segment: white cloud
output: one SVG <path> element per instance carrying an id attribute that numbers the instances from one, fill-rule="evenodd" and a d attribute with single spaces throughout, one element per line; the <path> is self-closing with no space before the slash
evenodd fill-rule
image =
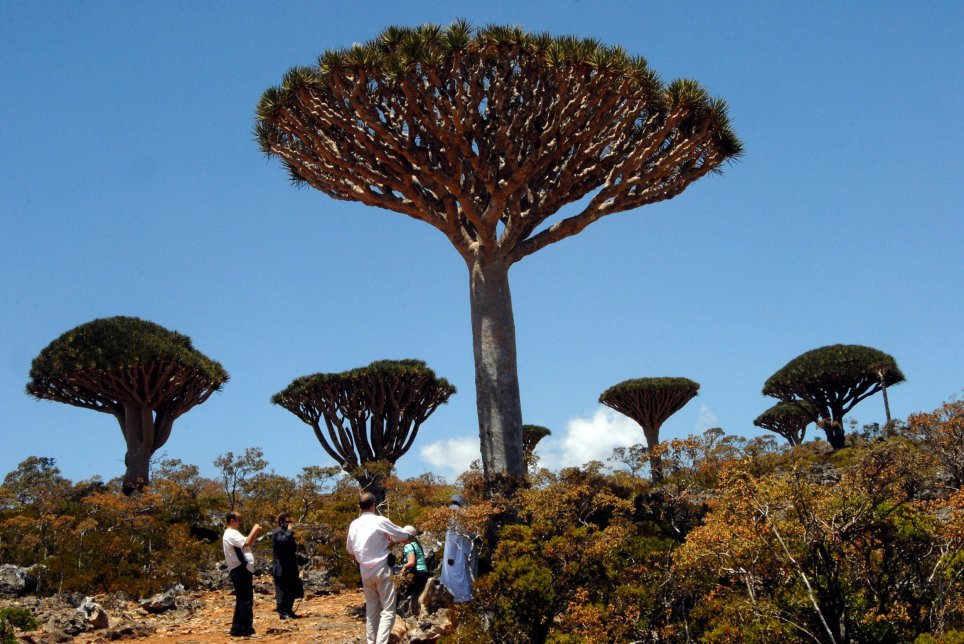
<path id="1" fill-rule="evenodd" d="M 644 441 L 642 430 L 634 421 L 604 406 L 600 406 L 588 417 L 578 417 L 568 421 L 565 432 L 561 437 L 551 436 L 544 439 L 535 450 L 541 459 L 540 465 L 549 469 L 557 469 L 574 466 L 580 466 L 592 460 L 606 461 L 615 447 L 628 447 Z"/>
<path id="2" fill-rule="evenodd" d="M 720 426 L 719 420 L 713 412 L 705 405 L 701 403 L 696 430 L 697 433 L 702 433 L 708 429 Z"/>
<path id="3" fill-rule="evenodd" d="M 449 480 L 453 480 L 469 469 L 471 462 L 481 458 L 480 446 L 478 437 L 457 437 L 427 444 L 421 448 L 420 453 L 422 460 L 430 464 L 434 473 L 444 476 Z"/>

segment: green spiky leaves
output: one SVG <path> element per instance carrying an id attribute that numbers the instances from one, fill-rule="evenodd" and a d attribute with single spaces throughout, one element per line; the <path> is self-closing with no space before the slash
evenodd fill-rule
<path id="1" fill-rule="evenodd" d="M 431 224 L 443 232 L 463 256 L 498 247 L 502 260 L 512 263 L 581 230 L 599 218 L 676 197 L 692 183 L 740 155 L 743 147 L 730 127 L 725 101 L 712 98 L 695 80 L 680 80 L 665 86 L 643 58 L 592 39 L 529 33 L 516 26 L 492 25 L 476 29 L 459 20 L 446 27 L 430 24 L 415 28 L 389 27 L 369 42 L 322 53 L 314 67 L 295 67 L 285 74 L 280 85 L 266 90 L 258 106 L 255 133 L 263 151 L 282 160 L 294 182 L 309 185 L 334 198 L 392 210 Z M 547 228 L 540 225 L 563 207 L 595 193 L 582 212 Z"/>
<path id="2" fill-rule="evenodd" d="M 228 380 L 228 374 L 219 363 L 210 359 L 194 348 L 189 337 L 151 322 L 132 317 L 119 316 L 93 320 L 68 331 L 52 342 L 34 359 L 30 372 L 31 381 L 27 387 L 28 394 L 43 397 L 43 382 L 54 379 L 66 379 L 78 372 L 105 372 L 133 367 L 148 363 L 173 363 L 196 370 L 202 375 L 219 386 Z"/>
<path id="3" fill-rule="evenodd" d="M 874 348 L 865 346 L 836 344 L 822 347 L 809 351 L 793 359 L 769 378 L 764 385 L 762 393 L 787 403 L 808 404 L 803 409 L 812 412 L 812 417 L 824 430 L 831 445 L 836 449 L 844 447 L 843 417 L 859 402 L 885 388 L 902 382 L 905 378 L 893 357 Z"/>
<path id="4" fill-rule="evenodd" d="M 865 346 L 836 344 L 811 350 L 793 359 L 769 378 L 764 385 L 763 394 L 786 400 L 797 398 L 809 399 L 809 392 L 817 392 L 821 395 L 832 395 L 834 390 L 840 390 L 840 396 L 844 395 L 843 391 L 855 387 L 859 389 L 866 383 L 872 384 L 880 382 L 887 386 L 895 385 L 905 379 L 893 357 L 874 348 Z"/>
<path id="5" fill-rule="evenodd" d="M 657 377 L 626 380 L 606 390 L 600 395 L 599 402 L 633 419 L 642 426 L 648 437 L 658 434 L 659 427 L 698 393 L 700 385 L 690 379 L 678 377 Z"/>
<path id="6" fill-rule="evenodd" d="M 336 385 L 348 389 L 365 389 L 373 382 L 387 380 L 398 381 L 415 379 L 439 390 L 446 399 L 456 393 L 456 388 L 443 378 L 437 378 L 434 371 L 428 367 L 424 361 L 413 359 L 383 360 L 373 362 L 367 366 L 336 373 L 320 373 L 299 377 L 283 390 L 272 397 L 271 402 L 278 405 L 294 404 L 298 400 L 313 396 L 313 392 L 320 386 Z"/>
<path id="7" fill-rule="evenodd" d="M 690 398 L 696 395 L 700 387 L 698 383 L 686 378 L 676 377 L 652 377 L 626 380 L 611 387 L 600 395 L 600 402 L 608 405 L 606 401 L 626 394 L 660 392 L 678 392 L 684 394 L 688 394 Z"/>
<path id="8" fill-rule="evenodd" d="M 278 118 L 278 109 L 290 102 L 302 88 L 313 87 L 322 91 L 334 82 L 351 82 L 360 78 L 378 78 L 384 81 L 403 75 L 427 78 L 430 73 L 443 77 L 457 69 L 454 60 L 467 55 L 489 60 L 494 67 L 521 57 L 529 61 L 540 61 L 547 69 L 568 68 L 610 76 L 615 82 L 628 79 L 631 88 L 644 88 L 654 104 L 681 105 L 718 114 L 717 130 L 730 159 L 742 153 L 742 145 L 730 128 L 724 102 L 712 99 L 694 80 L 676 81 L 664 89 L 657 74 L 650 69 L 644 57 L 629 55 L 623 47 L 606 45 L 594 39 L 526 32 L 518 26 L 490 25 L 475 29 L 466 20 L 456 20 L 447 27 L 431 24 L 411 28 L 390 26 L 372 40 L 343 49 L 328 50 L 320 55 L 314 67 L 295 67 L 284 75 L 281 85 L 265 91 L 257 108 L 256 134 L 265 152 L 271 154 L 270 124 Z"/>
<path id="9" fill-rule="evenodd" d="M 455 387 L 435 374 L 422 360 L 378 360 L 367 366 L 338 373 L 320 373 L 298 378 L 271 399 L 273 403 L 285 408 L 311 427 L 324 450 L 350 474 L 360 466 L 373 462 L 395 463 L 411 446 L 422 423 L 456 392 Z"/>

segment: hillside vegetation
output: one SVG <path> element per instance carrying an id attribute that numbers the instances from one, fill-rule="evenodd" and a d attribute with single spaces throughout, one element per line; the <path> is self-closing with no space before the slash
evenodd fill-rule
<path id="1" fill-rule="evenodd" d="M 658 445 L 663 482 L 652 483 L 649 451 L 640 447 L 616 450 L 610 460 L 552 473 L 530 456 L 528 487 L 509 499 L 485 499 L 482 472 L 473 468 L 452 485 L 431 475 L 405 480 L 387 477 L 384 513 L 398 524 L 412 523 L 428 533 L 441 534 L 449 519 L 446 501 L 456 490 L 470 499 L 463 519 L 479 537 L 481 562 L 475 600 L 454 610 L 455 639 L 506 642 L 699 641 L 704 642 L 959 642 L 964 624 L 964 401 L 953 401 L 932 412 L 849 433 L 847 446 L 835 451 L 821 439 L 783 448 L 770 436 L 747 439 L 715 430 Z M 357 569 L 344 550 L 345 529 L 356 513 L 358 483 L 335 468 L 308 467 L 294 479 L 272 473 L 256 447 L 240 455 L 228 453 L 217 460 L 218 478 L 203 478 L 196 466 L 162 458 L 151 471 L 152 487 L 127 498 L 121 480 L 72 482 L 62 477 L 53 459 L 31 457 L 6 476 L 0 490 L 0 561 L 31 568 L 39 594 L 124 592 L 142 598 L 180 582 L 190 589 L 220 558 L 221 520 L 227 510 L 240 507 L 248 523 L 267 523 L 282 510 L 295 515 L 306 567 L 327 569 L 330 576 L 351 587 L 358 584 Z M 271 559 L 267 541 L 259 543 L 260 557 Z"/>

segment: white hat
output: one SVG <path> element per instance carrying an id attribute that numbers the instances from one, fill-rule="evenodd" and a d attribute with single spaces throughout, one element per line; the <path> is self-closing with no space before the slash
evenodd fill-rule
<path id="1" fill-rule="evenodd" d="M 408 534 L 413 538 L 417 536 L 417 532 L 416 528 L 410 525 L 406 525 L 401 529 Z"/>

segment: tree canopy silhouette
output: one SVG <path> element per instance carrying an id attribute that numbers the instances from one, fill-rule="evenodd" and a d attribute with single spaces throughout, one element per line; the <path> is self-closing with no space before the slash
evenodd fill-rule
<path id="1" fill-rule="evenodd" d="M 310 426 L 326 453 L 363 486 L 381 499 L 384 495 L 382 481 L 390 469 L 411 447 L 421 426 L 457 389 L 447 381 L 439 377 L 421 360 L 381 360 L 364 367 L 338 373 L 316 374 L 297 378 L 286 388 L 272 397 L 272 402 L 288 410 Z"/>
<path id="2" fill-rule="evenodd" d="M 783 437 L 792 445 L 800 445 L 805 438 L 806 428 L 813 420 L 815 414 L 812 405 L 805 401 L 800 400 L 795 402 L 779 402 L 762 413 L 753 421 L 754 425 L 773 432 Z"/>
<path id="3" fill-rule="evenodd" d="M 860 345 L 835 344 L 811 350 L 793 359 L 769 378 L 764 385 L 762 393 L 785 402 L 805 401 L 811 405 L 812 420 L 825 430 L 829 444 L 837 450 L 845 445 L 843 418 L 856 404 L 884 388 L 904 381 L 905 377 L 892 356 L 874 348 Z"/>
<path id="4" fill-rule="evenodd" d="M 128 493 L 149 483 L 149 465 L 151 456 L 167 442 L 175 420 L 193 407 L 204 402 L 228 380 L 228 374 L 220 364 L 210 359 L 194 348 L 189 337 L 151 322 L 132 317 L 119 316 L 94 320 L 68 331 L 52 342 L 33 360 L 26 390 L 29 395 L 111 414 L 118 420 L 126 442 L 124 489 Z"/>
<path id="5" fill-rule="evenodd" d="M 525 473 L 515 334 L 508 270 L 515 262 L 553 243 L 576 234 L 602 217 L 675 197 L 693 182 L 741 154 L 742 145 L 731 129 L 724 100 L 712 98 L 697 82 L 686 79 L 664 85 L 644 59 L 591 39 L 528 33 L 517 27 L 496 26 L 474 29 L 462 19 L 445 28 L 430 24 L 415 28 L 389 27 L 369 43 L 324 52 L 314 67 L 295 67 L 285 74 L 280 85 L 265 91 L 257 107 L 256 135 L 264 152 L 283 161 L 293 181 L 311 186 L 336 199 L 355 201 L 400 213 L 435 226 L 454 246 L 468 266 L 482 462 L 487 477 L 521 481 Z M 577 213 L 549 222 L 561 207 L 581 201 Z"/>
<path id="6" fill-rule="evenodd" d="M 635 421 L 642 427 L 650 454 L 650 462 L 653 480 L 662 481 L 662 469 L 659 454 L 653 452 L 659 442 L 659 431 L 663 423 L 672 415 L 678 411 L 690 400 L 697 395 L 700 385 L 686 378 L 665 377 L 626 380 L 606 390 L 600 395 L 599 402 L 627 416 Z"/>
<path id="7" fill-rule="evenodd" d="M 553 433 L 549 429 L 543 426 L 528 424 L 522 426 L 523 436 L 523 443 L 525 452 L 531 455 L 540 441 Z"/>

